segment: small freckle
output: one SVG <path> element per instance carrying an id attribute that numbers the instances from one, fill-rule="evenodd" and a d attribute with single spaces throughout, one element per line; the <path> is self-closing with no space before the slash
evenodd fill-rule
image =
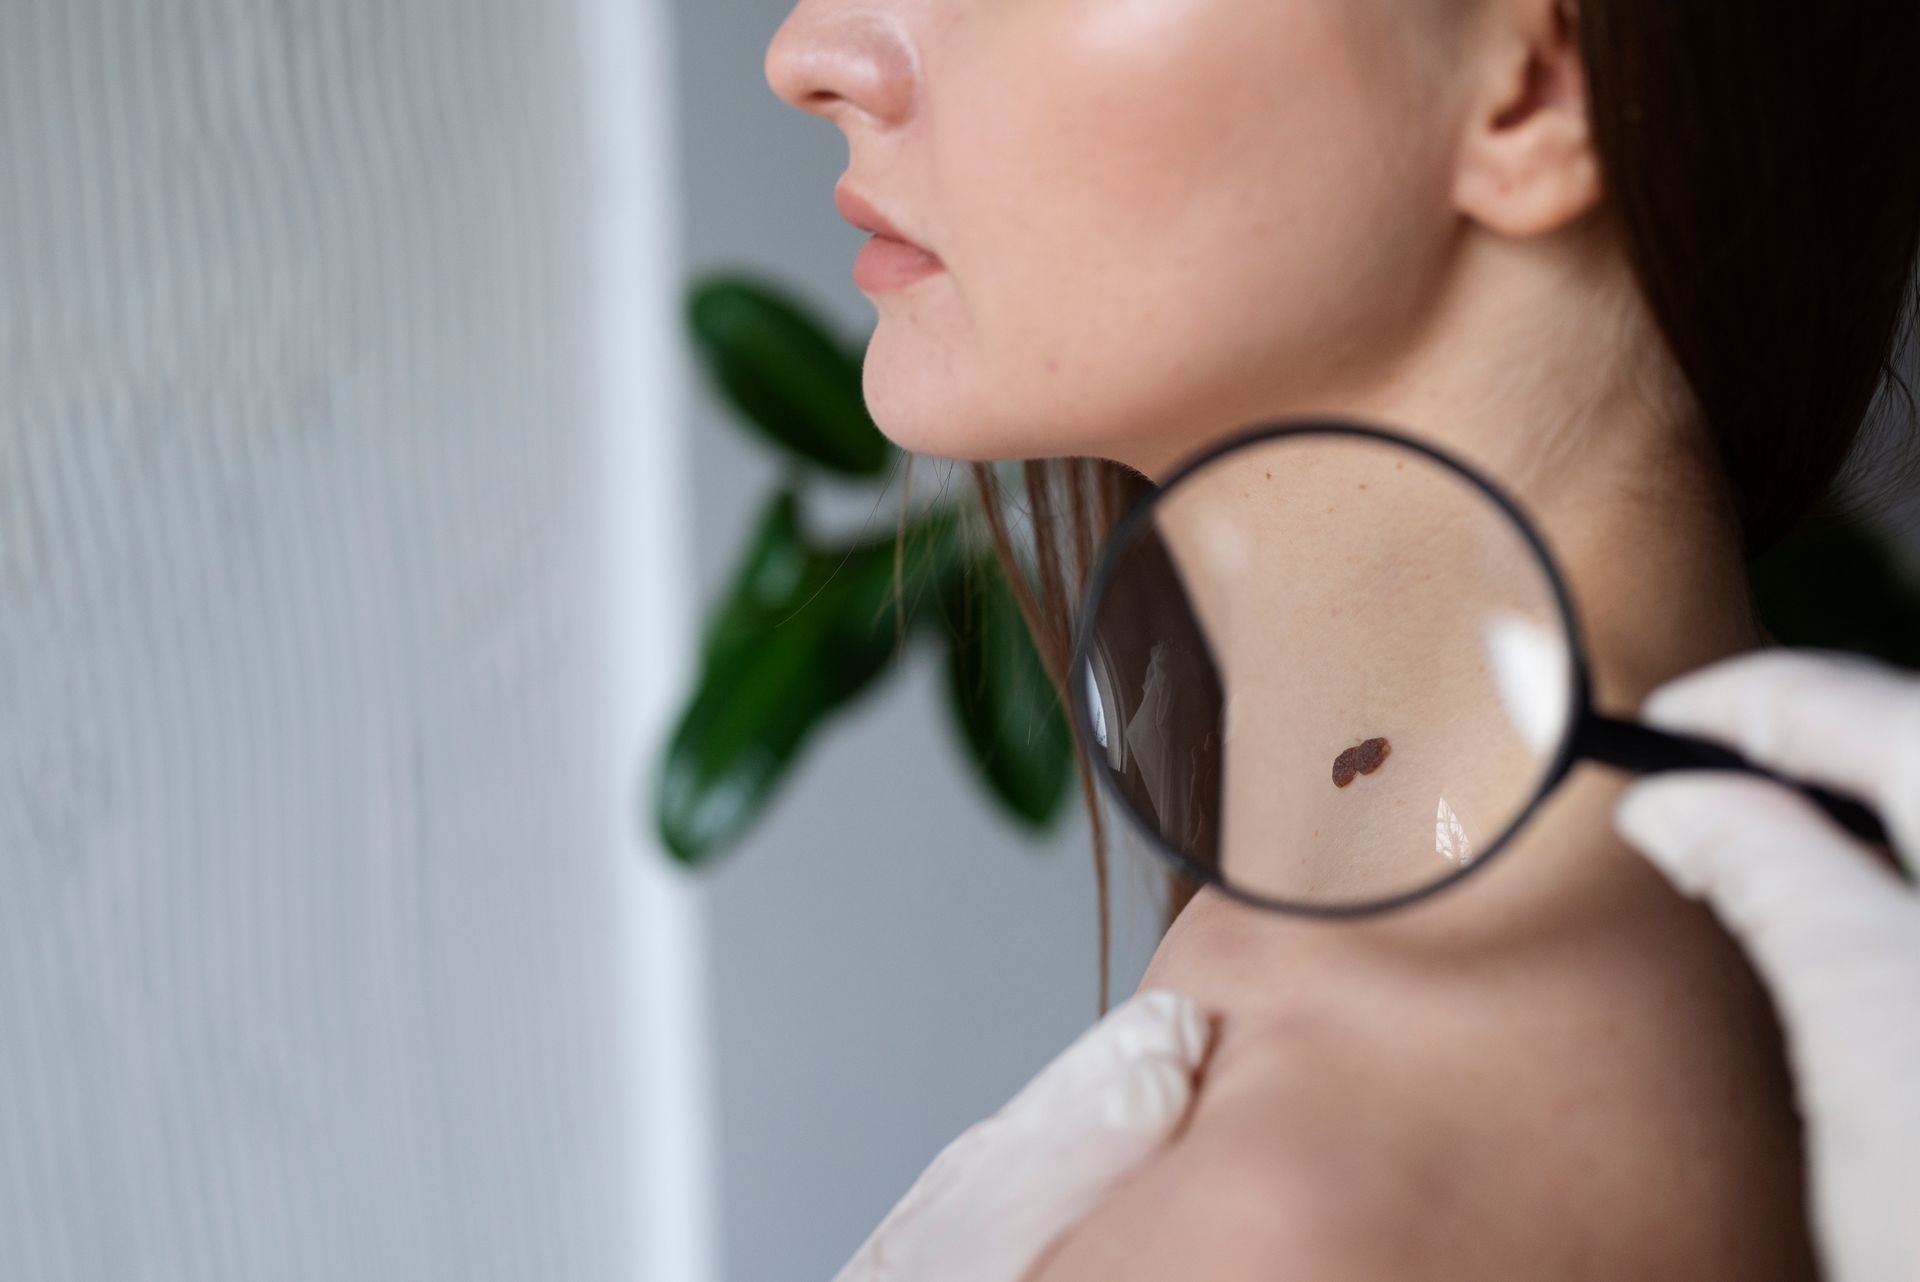
<path id="1" fill-rule="evenodd" d="M 1400 470 L 1404 468 L 1404 461 L 1396 461 L 1395 466 L 1396 470 Z"/>
<path id="2" fill-rule="evenodd" d="M 1361 490 L 1365 490 L 1369 487 L 1364 483 L 1359 483 L 1358 488 Z"/>
<path id="3" fill-rule="evenodd" d="M 1270 480 L 1272 475 L 1270 469 L 1265 472 L 1265 479 Z"/>
<path id="4" fill-rule="evenodd" d="M 1336 510 L 1331 506 L 1326 509 L 1326 512 L 1330 514 Z"/>
<path id="5" fill-rule="evenodd" d="M 1056 358 L 1048 357 L 1045 362 L 1046 369 L 1050 373 L 1056 373 L 1058 370 L 1058 362 Z"/>

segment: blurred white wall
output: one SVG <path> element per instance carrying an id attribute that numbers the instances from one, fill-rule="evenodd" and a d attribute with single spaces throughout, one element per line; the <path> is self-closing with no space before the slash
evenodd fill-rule
<path id="1" fill-rule="evenodd" d="M 0 1059 L 0 1276 L 9 1279 L 708 1279 L 713 1262 L 698 897 L 671 877 L 635 822 L 635 775 L 686 677 L 683 380 L 677 326 L 667 15 L 657 0 L 494 1 L 8 0 L 0 9 Z"/>

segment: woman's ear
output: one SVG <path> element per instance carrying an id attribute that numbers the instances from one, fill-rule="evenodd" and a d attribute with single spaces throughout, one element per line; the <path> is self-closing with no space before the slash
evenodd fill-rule
<path id="1" fill-rule="evenodd" d="M 1586 79 L 1579 48 L 1576 0 L 1494 0 L 1487 17 L 1493 31 L 1480 59 L 1484 69 L 1455 166 L 1454 201 L 1460 211 L 1493 231 L 1521 238 L 1551 231 L 1578 218 L 1600 200 L 1601 180 L 1598 158 L 1592 146 L 1586 103 Z"/>

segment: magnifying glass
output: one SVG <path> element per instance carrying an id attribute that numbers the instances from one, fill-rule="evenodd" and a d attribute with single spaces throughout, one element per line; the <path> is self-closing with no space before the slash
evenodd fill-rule
<path id="1" fill-rule="evenodd" d="M 1194 456 L 1125 514 L 1107 539 L 1076 624 L 1067 684 L 1075 733 L 1101 787 L 1155 851 L 1192 876 L 1256 906 L 1322 916 L 1360 915 L 1414 902 L 1484 867 L 1581 758 L 1641 773 L 1687 768 L 1732 769 L 1775 779 L 1804 793 L 1856 836 L 1884 843 L 1881 822 L 1859 802 L 1776 774 L 1722 745 L 1602 714 L 1591 706 L 1588 666 L 1567 588 L 1541 537 L 1513 500 L 1477 471 L 1428 444 L 1375 425 L 1336 419 L 1284 420 L 1238 433 Z"/>

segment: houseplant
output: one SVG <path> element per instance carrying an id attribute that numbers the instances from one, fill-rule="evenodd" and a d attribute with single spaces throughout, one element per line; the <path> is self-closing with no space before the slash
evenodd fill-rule
<path id="1" fill-rule="evenodd" d="M 951 716 L 975 777 L 1004 812 L 1030 830 L 1051 826 L 1068 792 L 1074 769 L 1067 723 L 993 551 L 972 530 L 958 501 L 942 500 L 908 512 L 895 535 L 850 542 L 821 539 L 807 528 L 807 485 L 820 473 L 882 487 L 900 456 L 864 410 L 859 356 L 793 296 L 769 283 L 718 272 L 695 281 L 685 304 L 691 337 L 704 369 L 743 427 L 790 461 L 789 477 L 766 499 L 727 585 L 705 620 L 697 682 L 655 767 L 652 794 L 653 823 L 671 857 L 691 865 L 710 860 L 739 840 L 773 797 L 804 747 L 822 727 L 883 681 L 909 644 L 930 643 L 942 651 Z"/>

